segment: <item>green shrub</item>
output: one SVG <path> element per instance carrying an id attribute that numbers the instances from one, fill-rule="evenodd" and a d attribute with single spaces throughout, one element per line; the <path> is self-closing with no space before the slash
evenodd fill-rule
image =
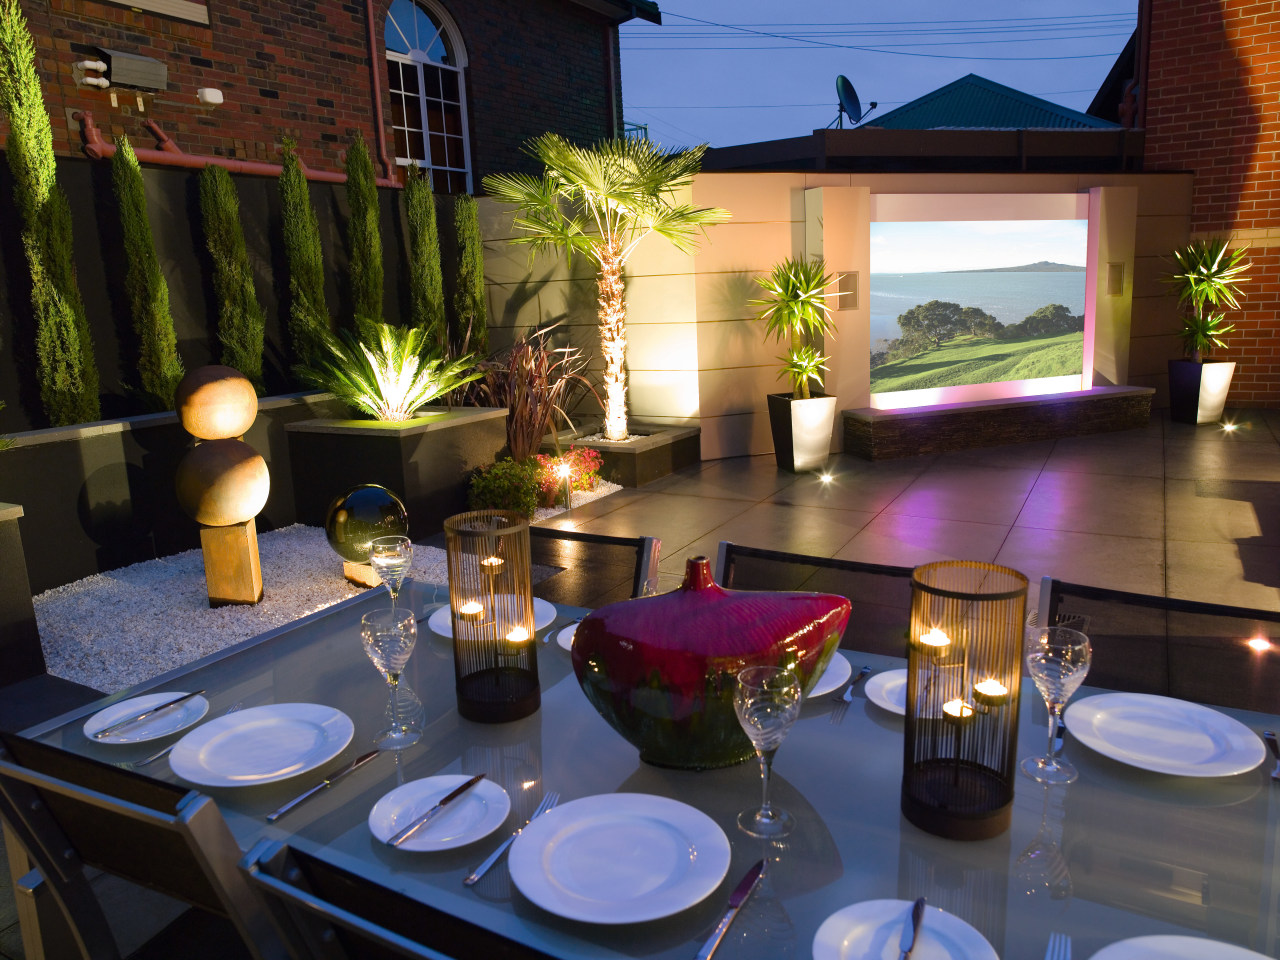
<path id="1" fill-rule="evenodd" d="M 458 255 L 457 274 L 453 301 L 456 324 L 455 352 L 471 352 L 483 357 L 488 353 L 487 311 L 484 284 L 484 270 L 483 247 L 478 218 L 478 206 L 474 198 L 461 193 L 455 200 L 454 216 Z"/>
<path id="2" fill-rule="evenodd" d="M 383 272 L 381 239 L 379 227 L 379 205 L 374 169 L 363 137 L 358 131 L 346 156 L 347 196 L 350 212 L 347 227 L 347 241 L 355 328 L 366 340 L 371 331 L 365 328 L 370 324 L 380 322 L 383 315 Z"/>
<path id="3" fill-rule="evenodd" d="M 213 286 L 219 309 L 218 335 L 221 343 L 221 363 L 236 369 L 249 379 L 261 393 L 263 388 L 262 371 L 265 322 L 263 312 L 258 302 L 239 215 L 238 192 L 226 168 L 211 164 L 205 167 L 199 178 L 200 201 L 207 244 L 213 263 Z"/>
<path id="4" fill-rule="evenodd" d="M 311 202 L 307 181 L 297 154 L 294 140 L 285 139 L 282 168 L 278 183 L 281 206 L 283 244 L 289 277 L 290 308 L 289 331 L 294 357 L 300 364 L 313 365 L 319 357 L 321 332 L 327 332 L 330 326 L 325 294 L 325 277 L 320 233 L 316 214 Z"/>
<path id="5" fill-rule="evenodd" d="M 113 182 L 119 210 L 127 262 L 125 284 L 138 343 L 138 373 L 141 393 L 146 403 L 155 410 L 173 410 L 176 387 L 185 373 L 177 351 L 176 336 L 170 308 L 168 287 L 157 257 L 152 230 L 148 219 L 144 184 L 139 163 L 128 139 L 117 135 L 115 142 L 117 149 L 112 161 Z"/>
<path id="6" fill-rule="evenodd" d="M 410 314 L 413 325 L 425 329 L 430 343 L 442 354 L 447 350 L 447 333 L 438 229 L 434 197 L 429 173 L 412 167 L 402 195 L 409 232 L 409 270 Z"/>
<path id="7" fill-rule="evenodd" d="M 536 459 L 532 458 L 522 461 L 516 461 L 506 458 L 478 471 L 471 481 L 469 489 L 469 505 L 471 509 L 499 509 L 513 511 L 532 518 L 538 506 L 538 497 L 540 468 Z"/>

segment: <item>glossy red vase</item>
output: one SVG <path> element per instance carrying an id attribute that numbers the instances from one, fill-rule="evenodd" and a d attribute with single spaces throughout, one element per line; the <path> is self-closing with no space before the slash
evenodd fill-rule
<path id="1" fill-rule="evenodd" d="M 673 592 L 654 597 L 627 600 L 601 607 L 585 618 L 575 632 L 571 659 L 578 679 L 591 704 L 623 736 L 640 750 L 641 759 L 654 765 L 690 769 L 705 769 L 733 765 L 756 755 L 740 726 L 732 702 L 737 673 L 744 667 L 761 664 L 792 667 L 808 692 L 837 648 L 851 612 L 848 598 L 812 593 L 725 590 L 713 581 L 708 557 L 689 558 L 683 585 Z"/>

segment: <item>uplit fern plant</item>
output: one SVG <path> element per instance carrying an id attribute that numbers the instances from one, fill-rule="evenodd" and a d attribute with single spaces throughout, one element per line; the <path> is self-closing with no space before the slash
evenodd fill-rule
<path id="1" fill-rule="evenodd" d="M 469 355 L 448 361 L 433 354 L 428 332 L 420 327 L 402 327 L 374 321 L 362 321 L 359 326 L 365 333 L 365 339 L 347 330 L 335 335 L 323 332 L 321 354 L 313 364 L 299 369 L 299 376 L 380 422 L 401 422 L 412 419 L 422 406 L 481 376 L 474 368 L 475 358 Z"/>

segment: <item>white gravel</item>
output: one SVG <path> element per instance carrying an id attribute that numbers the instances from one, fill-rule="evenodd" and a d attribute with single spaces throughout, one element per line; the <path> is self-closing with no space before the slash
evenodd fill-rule
<path id="1" fill-rule="evenodd" d="M 348 598 L 362 591 L 343 577 L 342 562 L 329 545 L 321 528 L 296 525 L 258 535 L 265 598 L 258 604 L 209 608 L 201 551 L 197 549 L 99 574 L 44 592 L 33 599 L 48 672 L 109 692 L 126 688 Z M 420 582 L 447 583 L 445 551 L 416 544 L 410 576 Z M 576 507 L 622 488 L 602 481 L 595 492 L 573 494 Z M 560 508 L 538 512 L 537 520 L 563 512 Z"/>

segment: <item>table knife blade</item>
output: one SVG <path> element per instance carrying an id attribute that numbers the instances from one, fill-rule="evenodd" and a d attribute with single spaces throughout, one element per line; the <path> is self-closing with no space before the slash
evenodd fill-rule
<path id="1" fill-rule="evenodd" d="M 716 928 L 696 956 L 695 960 L 710 960 L 742 906 L 750 896 L 760 881 L 764 867 L 764 860 L 759 860 L 751 867 L 730 896 L 728 908 Z"/>
<path id="2" fill-rule="evenodd" d="M 908 960 L 916 944 L 919 931 L 923 919 L 926 903 L 926 897 L 920 897 L 914 902 L 908 918 L 905 922 L 899 946 L 901 952 L 898 960 Z"/>
<path id="3" fill-rule="evenodd" d="M 267 822 L 273 823 L 281 817 L 306 800 L 331 786 L 341 779 L 375 758 L 379 754 L 379 750 L 373 750 L 358 757 L 329 777 L 295 797 L 274 811 L 266 817 Z"/>
<path id="4" fill-rule="evenodd" d="M 93 733 L 92 738 L 98 739 L 116 732 L 135 723 L 148 718 L 162 711 L 185 702 L 205 693 L 203 689 L 181 695 L 115 722 Z"/>
<path id="5" fill-rule="evenodd" d="M 486 777 L 485 773 L 475 775 L 464 782 L 441 799 L 422 815 L 386 841 L 390 846 L 397 847 L 430 822 L 441 813 L 446 806 L 461 796 Z"/>

